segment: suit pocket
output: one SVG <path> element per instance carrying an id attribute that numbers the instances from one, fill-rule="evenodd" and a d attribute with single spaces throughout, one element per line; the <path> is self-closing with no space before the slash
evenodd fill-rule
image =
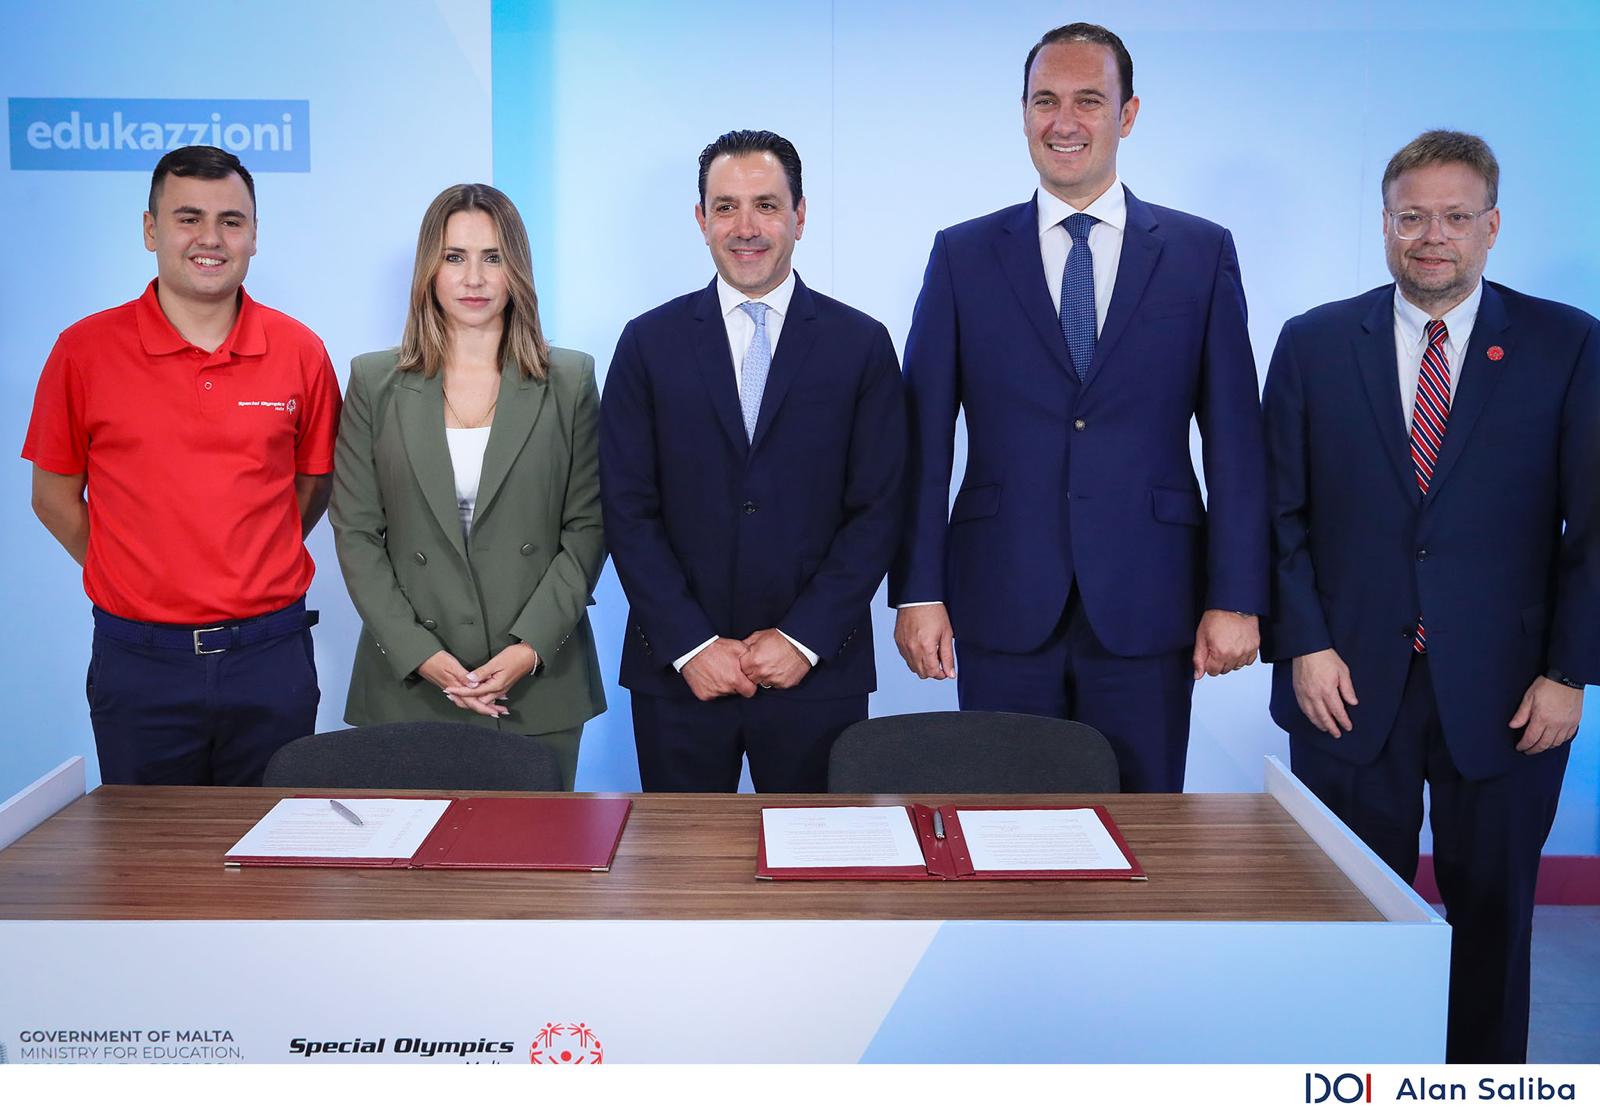
<path id="1" fill-rule="evenodd" d="M 1141 306 L 1137 314 L 1138 319 L 1148 320 L 1192 314 L 1196 308 L 1196 301 L 1192 298 L 1162 300 L 1148 303 Z"/>
<path id="2" fill-rule="evenodd" d="M 1204 523 L 1205 514 L 1203 504 L 1198 492 L 1193 490 L 1178 490 L 1154 486 L 1151 491 L 1153 515 L 1157 520 L 1168 523 L 1198 527 Z"/>
<path id="3" fill-rule="evenodd" d="M 966 487 L 958 492 L 950 517 L 950 524 L 993 516 L 997 513 L 1000 501 L 1001 485 L 994 483 Z"/>

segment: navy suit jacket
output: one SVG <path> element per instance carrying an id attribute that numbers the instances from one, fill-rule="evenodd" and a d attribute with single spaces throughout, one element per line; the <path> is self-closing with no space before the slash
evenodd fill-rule
<path id="1" fill-rule="evenodd" d="M 1275 572 L 1273 612 L 1263 653 L 1275 660 L 1272 717 L 1295 738 L 1356 763 L 1374 760 L 1392 728 L 1412 655 L 1412 635 L 1420 612 L 1427 629 L 1429 666 L 1447 747 L 1461 774 L 1477 780 L 1513 767 L 1519 733 L 1507 727 L 1529 684 L 1549 667 L 1589 684 L 1600 680 L 1600 323 L 1581 311 L 1486 282 L 1428 494 L 1418 493 L 1397 378 L 1392 285 L 1315 309 L 1285 324 L 1269 369 L 1265 400 L 1271 475 Z M 1348 709 L 1355 728 L 1337 741 L 1316 730 L 1299 710 L 1292 687 L 1292 658 L 1332 647 L 1349 667 L 1359 705 Z"/>
<path id="2" fill-rule="evenodd" d="M 621 685 L 653 696 L 693 697 L 671 663 L 712 636 L 743 637 L 763 628 L 777 627 L 819 655 L 819 663 L 798 686 L 769 696 L 831 699 L 868 693 L 876 686 L 869 605 L 897 544 L 904 503 L 905 411 L 897 358 L 885 327 L 861 312 L 810 290 L 798 278 L 764 392 L 753 440 L 747 440 L 716 284 L 664 304 L 626 325 L 605 382 L 600 441 L 603 515 L 613 560 L 631 606 L 621 665 Z"/>
<path id="3" fill-rule="evenodd" d="M 1077 379 L 1049 296 L 1039 250 L 1036 199 L 948 229 L 936 237 L 905 351 L 912 426 L 911 501 L 906 539 L 891 575 L 890 602 L 945 601 L 957 636 L 1000 651 L 1025 652 L 1040 647 L 1055 629 L 1075 579 L 1092 629 L 1112 652 L 1126 657 L 1164 653 L 1192 644 L 1200 611 L 1210 608 L 1265 614 L 1268 595 L 1265 481 L 1259 394 L 1235 249 L 1225 228 L 1180 212 L 1145 204 L 1128 192 L 1126 229 L 1109 310 L 1084 385 Z M 969 457 L 960 489 L 947 515 L 957 407 L 965 410 Z M 1209 511 L 1202 500 L 1189 452 L 1191 416 L 1202 430 Z"/>

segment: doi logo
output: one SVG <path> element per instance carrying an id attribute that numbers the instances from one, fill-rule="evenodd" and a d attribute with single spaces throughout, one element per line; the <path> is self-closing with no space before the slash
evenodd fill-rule
<path id="1" fill-rule="evenodd" d="M 530 1050 L 530 1062 L 534 1064 L 598 1064 L 603 1062 L 603 1048 L 596 1034 L 584 1023 L 547 1023 L 536 1036 Z"/>
<path id="2" fill-rule="evenodd" d="M 1306 1104 L 1326 1103 L 1331 1099 L 1337 1103 L 1348 1104 L 1360 1102 L 1371 1103 L 1371 1073 L 1364 1076 L 1353 1073 L 1342 1073 L 1331 1078 L 1320 1072 L 1307 1072 L 1306 1077 Z"/>

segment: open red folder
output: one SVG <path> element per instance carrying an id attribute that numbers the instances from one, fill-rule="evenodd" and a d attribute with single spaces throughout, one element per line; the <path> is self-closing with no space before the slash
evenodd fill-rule
<path id="1" fill-rule="evenodd" d="M 758 837 L 757 879 L 794 880 L 848 880 L 871 879 L 906 880 L 1045 880 L 1100 879 L 1147 880 L 1147 876 L 1104 806 L 1030 806 L 1024 807 L 949 805 L 936 808 L 920 805 L 910 805 L 903 807 L 914 828 L 925 861 L 923 866 L 861 867 L 769 867 L 765 831 Z M 1128 865 L 1124 868 L 1098 868 L 1086 870 L 977 870 L 973 864 L 959 818 L 959 811 L 1041 811 L 1046 810 L 1093 810 Z M 936 812 L 942 822 L 944 837 L 937 836 Z"/>
<path id="2" fill-rule="evenodd" d="M 262 856 L 226 854 L 226 865 L 297 866 L 383 868 L 429 868 L 608 871 L 631 807 L 630 799 L 597 798 L 472 797 L 453 800 L 410 858 L 361 858 L 282 855 Z"/>

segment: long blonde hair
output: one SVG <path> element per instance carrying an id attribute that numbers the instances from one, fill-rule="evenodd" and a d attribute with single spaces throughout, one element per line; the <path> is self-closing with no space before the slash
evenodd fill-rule
<path id="1" fill-rule="evenodd" d="M 399 370 L 419 371 L 429 378 L 442 369 L 448 350 L 446 320 L 433 288 L 443 260 L 446 224 L 451 216 L 460 211 L 484 211 L 495 224 L 509 294 L 499 352 L 500 361 L 513 360 L 524 376 L 544 380 L 551 353 L 540 326 L 529 244 L 524 224 L 512 201 L 500 190 L 485 184 L 457 184 L 442 191 L 429 206 L 420 226 L 406 322 L 397 360 Z"/>

